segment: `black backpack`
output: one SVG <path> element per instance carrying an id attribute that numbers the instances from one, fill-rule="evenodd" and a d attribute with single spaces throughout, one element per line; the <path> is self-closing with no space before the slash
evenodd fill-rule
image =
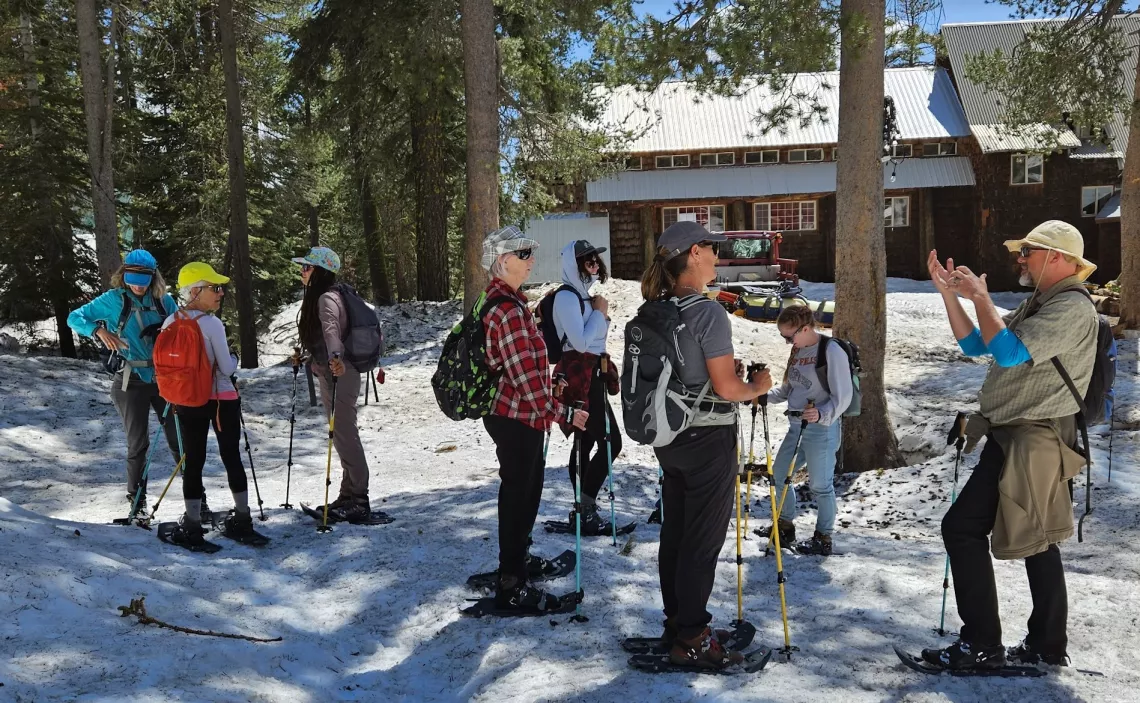
<path id="1" fill-rule="evenodd" d="M 477 300 L 470 313 L 463 317 L 452 329 L 443 346 L 436 371 L 431 380 L 437 403 L 446 416 L 454 420 L 479 419 L 490 414 L 497 392 L 498 380 L 502 373 L 492 371 L 486 361 L 486 331 L 484 321 L 485 314 L 502 302 L 519 302 L 505 295 L 487 299 L 484 292 Z"/>
<path id="2" fill-rule="evenodd" d="M 364 302 L 352 287 L 345 283 L 338 283 L 329 288 L 339 293 L 344 304 L 348 324 L 347 330 L 342 339 L 344 347 L 343 359 L 360 373 L 368 373 L 377 366 L 382 355 L 383 339 L 381 325 L 374 309 Z"/>
<path id="3" fill-rule="evenodd" d="M 822 386 L 830 395 L 830 390 L 827 375 L 827 367 L 826 350 L 829 343 L 834 342 L 844 351 L 848 359 L 852 382 L 852 397 L 850 403 L 841 415 L 853 417 L 861 415 L 861 377 L 863 373 L 859 356 L 859 348 L 854 342 L 821 334 L 815 367 Z"/>
<path id="4" fill-rule="evenodd" d="M 567 290 L 572 291 L 579 299 L 582 314 L 586 308 L 585 301 L 575 287 L 568 284 L 563 284 L 558 288 L 544 296 L 537 307 L 537 321 L 546 345 L 548 361 L 551 366 L 558 363 L 562 356 L 562 348 L 566 340 L 566 335 L 559 336 L 555 324 L 553 310 L 555 298 L 560 291 Z"/>
<path id="5" fill-rule="evenodd" d="M 624 351 L 621 380 L 621 396 L 624 427 L 628 436 L 638 443 L 659 447 L 668 445 L 692 423 L 696 410 L 711 389 L 711 379 L 699 389 L 688 388 L 682 382 L 677 371 L 685 362 L 679 348 L 679 335 L 689 334 L 681 317 L 681 311 L 708 299 L 694 294 L 685 298 L 645 302 L 625 328 Z"/>

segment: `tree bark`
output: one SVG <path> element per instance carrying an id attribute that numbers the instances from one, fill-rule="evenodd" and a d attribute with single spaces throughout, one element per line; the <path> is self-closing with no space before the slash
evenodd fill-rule
<path id="1" fill-rule="evenodd" d="M 1133 103 L 1133 116 L 1129 128 L 1129 141 L 1124 160 L 1122 183 L 1120 224 L 1121 270 L 1118 280 L 1121 286 L 1121 324 L 1127 329 L 1140 329 L 1140 217 L 1131 216 L 1140 212 L 1140 118 L 1134 117 L 1140 114 L 1140 93 L 1136 93 Z M 1140 89 L 1140 65 L 1138 65 L 1134 84 Z"/>
<path id="2" fill-rule="evenodd" d="M 319 215 L 318 202 L 312 202 L 307 205 L 309 232 L 309 242 L 311 247 L 320 247 Z M 311 135 L 312 129 L 311 102 L 302 95 L 302 99 L 304 106 L 304 117 L 306 129 Z"/>
<path id="3" fill-rule="evenodd" d="M 835 300 L 836 307 L 835 334 L 858 344 L 864 374 L 861 385 L 863 396 L 861 416 L 844 420 L 842 448 L 846 471 L 863 471 L 900 466 L 902 461 L 887 409 L 884 384 L 886 328 L 885 239 L 883 224 L 884 192 L 882 170 L 884 74 L 883 65 L 885 0 L 841 0 L 842 29 L 839 98 L 839 143 L 845 146 L 837 168 L 837 218 L 836 250 L 844 252 L 836 271 Z"/>
<path id="4" fill-rule="evenodd" d="M 376 206 L 372 192 L 371 179 L 363 169 L 363 158 L 357 156 L 359 195 L 362 218 L 363 234 L 366 250 L 371 282 L 373 303 L 378 306 L 391 304 L 391 292 L 384 260 L 378 225 Z"/>
<path id="5" fill-rule="evenodd" d="M 470 308 L 485 285 L 487 277 L 481 263 L 483 238 L 499 226 L 499 170 L 498 64 L 493 0 L 461 0 L 461 30 L 463 49 L 466 121 L 466 181 L 467 185 L 464 248 L 464 308 Z"/>
<path id="6" fill-rule="evenodd" d="M 102 288 L 107 289 L 112 275 L 121 265 L 116 215 L 112 157 L 113 105 L 115 78 L 115 48 L 117 36 L 117 3 L 111 3 L 110 46 L 104 68 L 102 53 L 102 29 L 96 6 L 96 0 L 76 0 L 76 20 L 79 42 L 80 73 L 84 102 L 89 166 L 92 179 L 92 202 L 94 214 L 96 255 Z"/>
<path id="7" fill-rule="evenodd" d="M 441 109 L 434 95 L 425 100 L 413 99 L 411 110 L 411 139 L 412 161 L 418 167 L 414 170 L 417 279 L 417 292 L 419 300 L 442 301 L 449 299 L 449 278 L 447 234 L 450 216 L 451 196 L 446 159 L 446 140 Z"/>
<path id="8" fill-rule="evenodd" d="M 241 368 L 256 368 L 258 363 L 257 332 L 255 322 L 248 226 L 247 196 L 246 192 L 244 142 L 233 7 L 233 0 L 218 0 L 218 28 L 220 36 L 223 68 L 225 80 L 226 118 L 230 215 L 229 219 L 230 239 L 234 261 L 233 280 L 236 291 L 241 359 Z"/>

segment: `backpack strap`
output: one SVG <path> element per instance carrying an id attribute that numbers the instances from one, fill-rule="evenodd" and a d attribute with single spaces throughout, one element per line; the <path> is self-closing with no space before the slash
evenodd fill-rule
<path id="1" fill-rule="evenodd" d="M 830 387 L 827 378 L 827 365 L 826 354 L 828 345 L 831 341 L 831 337 L 824 334 L 819 334 L 820 340 L 818 344 L 817 357 L 815 367 L 817 375 L 824 390 L 830 395 Z"/>
<path id="2" fill-rule="evenodd" d="M 564 283 L 555 291 L 552 297 L 552 310 L 558 294 L 565 290 L 573 292 L 576 296 L 580 304 L 580 314 L 584 315 L 586 307 L 585 300 L 574 286 Z M 564 346 L 568 340 L 568 335 L 563 334 L 560 340 L 560 346 Z M 553 316 L 551 322 L 553 324 Z"/>
<path id="3" fill-rule="evenodd" d="M 115 332 L 116 336 L 121 336 L 126 323 L 132 311 L 133 304 L 130 292 L 124 288 L 123 299 L 123 306 Z"/>

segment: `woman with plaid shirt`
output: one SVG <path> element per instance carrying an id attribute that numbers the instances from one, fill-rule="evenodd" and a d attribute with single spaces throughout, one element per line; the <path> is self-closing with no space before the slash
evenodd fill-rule
<path id="1" fill-rule="evenodd" d="M 539 243 L 525 237 L 512 225 L 489 234 L 484 241 L 482 265 L 493 278 L 486 290 L 486 300 L 505 299 L 483 312 L 488 368 L 501 373 L 493 412 L 482 421 L 494 442 L 500 465 L 499 518 L 499 580 L 496 591 L 496 608 L 535 612 L 557 610 L 560 606 L 559 598 L 527 584 L 528 575 L 541 574 L 546 566 L 545 560 L 527 554 L 529 536 L 539 511 L 545 468 L 543 449 L 545 434 L 554 422 L 565 421 L 580 430 L 585 428 L 589 414 L 561 404 L 552 393 L 546 347 L 520 288 L 532 271 L 535 261 L 532 253 Z"/>

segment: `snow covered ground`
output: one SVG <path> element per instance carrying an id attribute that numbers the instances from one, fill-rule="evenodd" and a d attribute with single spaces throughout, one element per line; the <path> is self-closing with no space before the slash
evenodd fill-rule
<path id="1" fill-rule="evenodd" d="M 1085 542 L 1063 544 L 1070 597 L 1070 650 L 1076 666 L 1104 672 L 1099 678 L 1068 671 L 1037 680 L 943 679 L 911 673 L 890 652 L 896 641 L 915 649 L 936 642 L 944 557 L 937 527 L 949 499 L 954 460 L 943 439 L 954 411 L 972 406 L 986 366 L 958 355 L 938 298 L 921 282 L 889 281 L 887 379 L 895 427 L 912 466 L 840 478 L 839 557 L 785 559 L 792 643 L 801 649 L 790 664 L 773 662 L 758 676 L 643 675 L 626 668 L 620 637 L 660 631 L 655 526 L 644 524 L 656 496 L 656 464 L 648 448 L 632 445 L 614 463 L 619 516 L 640 521 L 626 556 L 602 539 L 586 540 L 583 571 L 586 624 L 571 623 L 567 616 L 499 621 L 461 618 L 467 575 L 495 567 L 496 464 L 493 446 L 478 423 L 453 423 L 438 412 L 428 384 L 443 336 L 459 314 L 457 304 L 409 304 L 382 311 L 388 336 L 387 383 L 359 416 L 371 466 L 373 503 L 398 519 L 385 527 L 342 526 L 324 536 L 298 511 L 284 511 L 292 375 L 286 363 L 295 308 L 284 310 L 262 341 L 267 367 L 242 374 L 254 463 L 268 521 L 255 525 L 274 541 L 262 551 L 214 537 L 224 550 L 213 556 L 192 554 L 160 543 L 150 531 L 107 524 L 123 514 L 123 433 L 107 395 L 108 381 L 89 363 L 43 357 L 0 355 L 0 701 L 171 701 L 596 700 L 855 701 L 1136 700 L 1140 559 L 1133 545 L 1138 535 L 1137 402 L 1135 341 L 1123 344 L 1112 482 L 1107 482 L 1108 429 L 1095 429 L 1096 511 L 1085 523 Z M 759 627 L 757 643 L 783 644 L 773 558 L 763 558 L 761 541 L 751 534 L 744 548 L 744 614 Z M 326 429 L 320 412 L 308 407 L 301 377 L 290 502 L 322 502 Z M 1021 564 L 996 563 L 1007 645 L 1021 639 L 1031 603 Z M 780 374 L 788 353 L 774 326 L 733 318 L 738 357 L 766 361 Z M 540 519 L 564 519 L 572 503 L 565 467 L 570 443 L 554 433 Z M 116 610 L 142 594 L 151 617 L 198 629 L 283 639 L 269 644 L 188 635 L 139 624 Z M 729 532 L 710 607 L 720 624 L 736 617 L 734 543 Z M 616 281 L 601 287 L 611 301 L 613 350 L 639 302 L 635 283 Z M 207 490 L 215 510 L 231 505 L 216 454 L 207 465 Z M 535 551 L 550 557 L 573 545 L 573 539 L 537 530 Z M 174 465 L 160 446 L 151 486 L 152 504 Z M 159 519 L 174 520 L 181 511 L 178 482 L 159 509 Z M 766 488 L 755 484 L 753 528 L 768 514 Z M 777 407 L 771 414 L 774 444 L 788 428 Z M 799 530 L 810 534 L 815 511 L 800 510 Z M 812 285 L 807 294 L 830 297 L 830 286 Z M 558 592 L 574 590 L 572 576 L 553 585 Z M 951 597 L 947 623 L 959 624 Z M 1005 294 L 999 304 L 1013 306 L 1019 297 Z M 963 460 L 963 480 L 976 455 Z"/>

